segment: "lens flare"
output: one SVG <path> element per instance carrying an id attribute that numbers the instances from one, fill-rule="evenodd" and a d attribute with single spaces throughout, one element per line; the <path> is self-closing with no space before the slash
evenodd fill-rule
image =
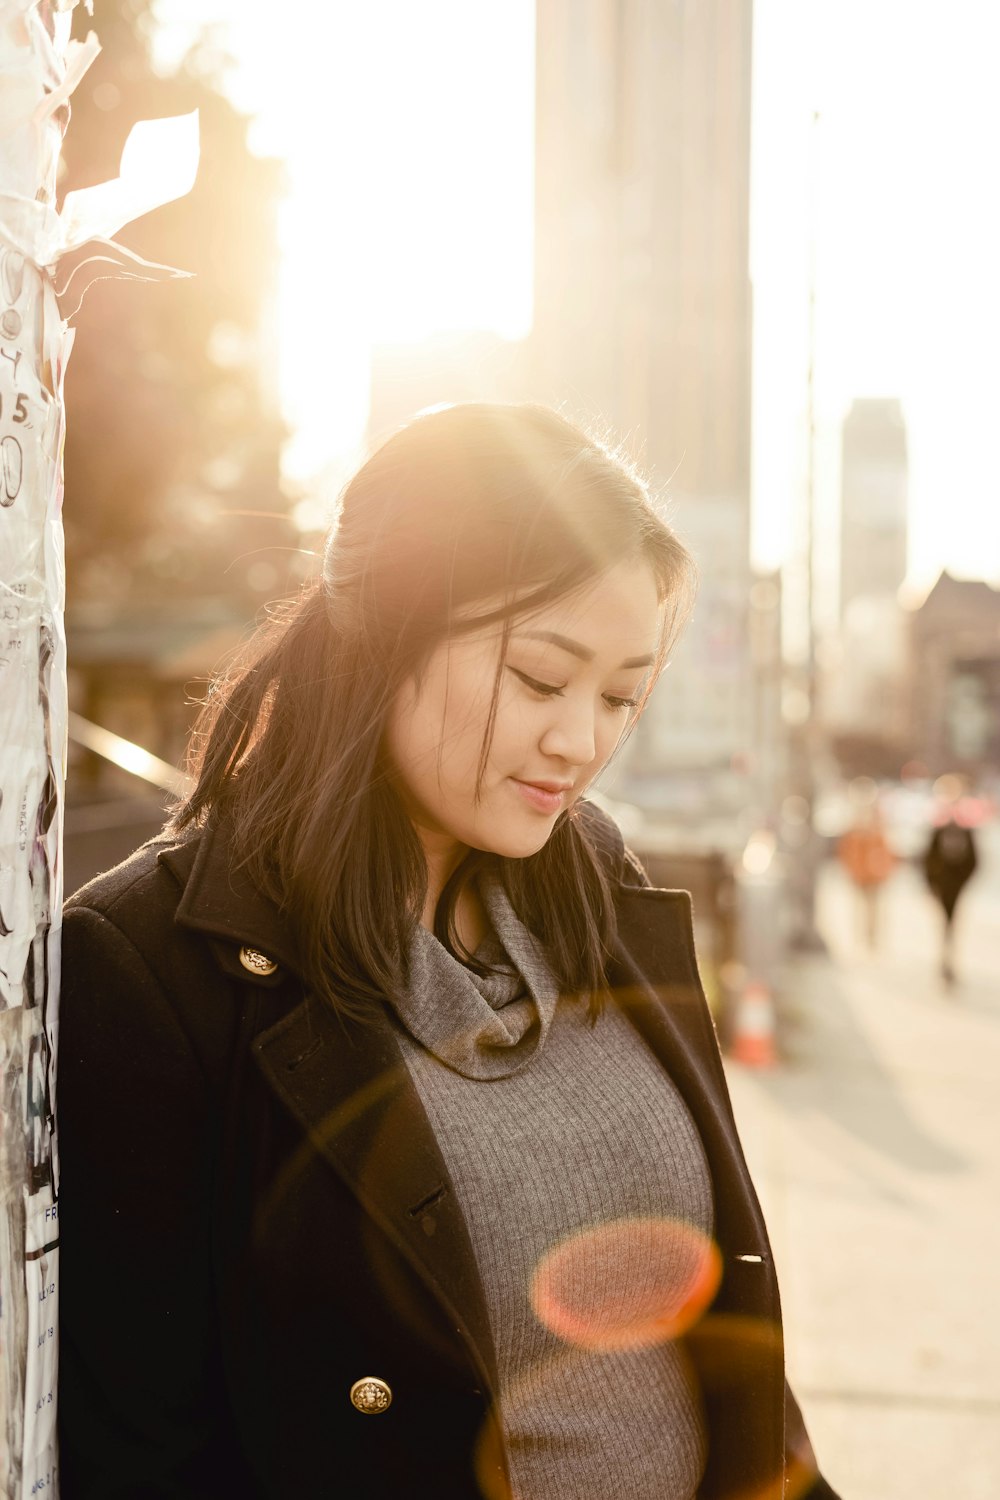
<path id="1" fill-rule="evenodd" d="M 818 1470 L 814 1463 L 807 1463 L 792 1454 L 788 1459 L 781 1472 L 753 1487 L 735 1492 L 732 1500 L 804 1500 L 818 1478 Z"/>
<path id="2" fill-rule="evenodd" d="M 556 1245 L 540 1261 L 531 1284 L 531 1306 L 541 1322 L 566 1343 L 581 1348 L 606 1351 L 645 1347 L 679 1337 L 698 1320 L 717 1290 L 721 1274 L 721 1257 L 713 1241 L 687 1222 L 669 1219 L 634 1218 L 588 1227 Z"/>

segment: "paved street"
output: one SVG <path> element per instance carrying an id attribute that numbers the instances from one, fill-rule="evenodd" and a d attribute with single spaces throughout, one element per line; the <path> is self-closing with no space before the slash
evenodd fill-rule
<path id="1" fill-rule="evenodd" d="M 937 914 L 913 868 L 898 869 L 885 893 L 881 950 L 871 958 L 860 944 L 852 891 L 832 863 L 823 870 L 818 915 L 832 957 L 797 960 L 784 979 L 780 1008 L 784 1063 L 770 1074 L 727 1064 L 738 1119 L 772 1234 L 783 1290 L 789 1369 L 825 1471 L 846 1500 L 997 1500 L 1000 1489 L 1000 828 L 992 827 L 981 842 L 981 869 L 958 910 L 958 987 L 946 992 L 937 977 Z"/>

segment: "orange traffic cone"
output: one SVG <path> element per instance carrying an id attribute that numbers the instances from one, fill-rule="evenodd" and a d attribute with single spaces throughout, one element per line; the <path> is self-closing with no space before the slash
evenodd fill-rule
<path id="1" fill-rule="evenodd" d="M 778 1061 L 775 1039 L 775 1014 L 770 989 L 762 983 L 755 982 L 746 985 L 738 1002 L 732 1044 L 732 1055 L 735 1060 L 749 1067 L 766 1068 L 775 1066 Z"/>

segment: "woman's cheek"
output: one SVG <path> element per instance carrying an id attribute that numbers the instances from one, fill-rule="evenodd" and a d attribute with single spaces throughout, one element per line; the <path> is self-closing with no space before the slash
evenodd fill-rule
<path id="1" fill-rule="evenodd" d="M 604 718 L 599 720 L 597 765 L 595 772 L 603 767 L 616 751 L 627 726 L 627 717 L 625 713 L 612 713 L 603 703 L 600 711 Z"/>

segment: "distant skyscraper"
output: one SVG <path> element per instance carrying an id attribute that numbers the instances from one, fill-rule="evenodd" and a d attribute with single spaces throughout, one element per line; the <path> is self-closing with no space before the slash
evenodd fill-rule
<path id="1" fill-rule="evenodd" d="M 536 393 L 621 434 L 655 485 L 668 493 L 671 519 L 698 559 L 702 582 L 695 617 L 623 763 L 621 793 L 652 804 L 673 802 L 681 781 L 663 773 L 689 770 L 701 777 L 699 796 L 721 813 L 747 802 L 743 776 L 752 746 L 749 640 L 749 450 L 751 307 L 748 259 L 752 0 L 537 0 L 536 282 L 532 361 Z"/>
<path id="2" fill-rule="evenodd" d="M 906 429 L 899 401 L 894 399 L 858 399 L 853 404 L 844 422 L 842 445 L 841 578 L 840 594 L 842 619 L 854 600 L 894 596 L 905 577 L 907 566 L 907 524 L 908 478 Z"/>
<path id="3" fill-rule="evenodd" d="M 907 731 L 907 660 L 905 614 L 896 597 L 907 568 L 907 442 L 902 410 L 897 399 L 855 399 L 843 424 L 840 574 L 840 621 L 836 643 L 826 661 L 821 697 L 825 725 L 837 736 L 863 736 L 871 746 L 882 745 L 889 760 L 901 750 Z"/>

